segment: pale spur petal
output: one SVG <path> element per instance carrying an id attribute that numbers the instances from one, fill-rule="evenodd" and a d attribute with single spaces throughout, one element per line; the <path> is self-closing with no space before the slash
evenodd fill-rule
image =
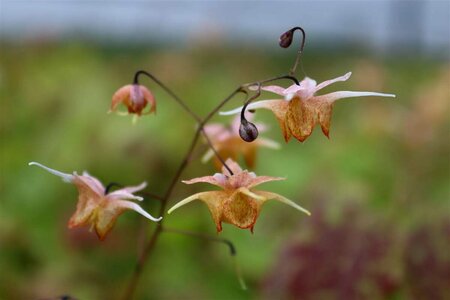
<path id="1" fill-rule="evenodd" d="M 278 194 L 270 192 L 264 191 L 255 191 L 255 193 L 265 198 L 267 199 L 265 200 L 276 200 L 286 204 L 308 215 L 311 215 L 311 213 L 307 210 L 303 208 L 294 202 Z"/>
<path id="2" fill-rule="evenodd" d="M 274 85 L 272 86 L 267 86 L 261 87 L 261 90 L 267 91 L 283 96 L 285 95 L 285 91 L 286 89 L 280 86 L 276 86 Z M 298 87 L 298 86 L 294 84 L 294 85 Z M 255 89 L 256 91 L 256 88 Z"/>
<path id="3" fill-rule="evenodd" d="M 314 97 L 315 101 L 318 101 L 332 103 L 339 99 L 357 97 L 373 96 L 386 97 L 390 97 L 394 98 L 397 96 L 393 94 L 380 93 L 374 92 L 352 91 L 337 91 L 339 92 L 334 92 Z"/>
<path id="4" fill-rule="evenodd" d="M 144 199 L 143 197 L 134 195 L 133 194 L 123 190 L 117 190 L 106 195 L 107 198 L 117 200 L 115 199 L 128 200 L 132 200 L 143 201 Z"/>
<path id="5" fill-rule="evenodd" d="M 156 218 L 152 216 L 143 209 L 137 204 L 136 203 L 124 200 L 116 200 L 114 205 L 125 208 L 133 210 L 150 220 L 153 221 L 157 222 L 161 220 L 162 218 L 163 217 Z"/>
<path id="6" fill-rule="evenodd" d="M 327 86 L 337 82 L 346 81 L 349 79 L 352 74 L 352 72 L 349 72 L 344 75 L 330 80 L 325 81 L 316 86 L 315 91 L 316 92 L 323 88 L 324 88 Z"/>
<path id="7" fill-rule="evenodd" d="M 272 106 L 271 106 L 274 102 L 275 101 L 285 101 L 283 100 L 263 100 L 256 102 L 252 103 L 247 106 L 247 110 L 258 109 L 262 108 L 264 109 L 268 109 L 270 110 Z M 224 115 L 224 116 L 228 115 L 232 115 L 240 113 L 243 107 L 242 105 L 241 107 L 239 107 L 230 111 L 223 112 L 219 112 L 220 115 Z"/>
<path id="8" fill-rule="evenodd" d="M 30 165 L 35 165 L 44 169 L 50 173 L 55 175 L 61 177 L 64 182 L 66 182 L 70 183 L 73 181 L 74 177 L 74 175 L 65 173 L 52 169 L 41 164 L 36 162 L 31 162 L 27 165 L 32 166 Z"/>
<path id="9" fill-rule="evenodd" d="M 247 187 L 250 188 L 251 188 L 264 183 L 273 181 L 277 181 L 286 180 L 286 178 L 281 177 L 263 176 L 258 176 L 254 177 Z"/>
<path id="10" fill-rule="evenodd" d="M 220 173 L 217 173 L 212 176 L 208 176 L 200 177 L 189 180 L 183 180 L 182 182 L 186 184 L 205 183 L 207 183 L 218 186 L 223 188 L 225 185 L 227 180 L 226 176 Z"/>
<path id="11" fill-rule="evenodd" d="M 195 200 L 200 200 L 204 197 L 202 196 L 206 196 L 212 193 L 213 192 L 202 192 L 190 196 L 182 200 L 176 204 L 168 210 L 168 214 L 171 214 L 172 212 L 180 207 L 185 205 Z"/>
<path id="12" fill-rule="evenodd" d="M 256 193 L 251 192 L 248 188 L 243 187 L 238 189 L 237 188 L 236 192 L 239 192 L 248 196 L 254 199 L 260 200 L 263 201 L 266 199 L 263 196 L 255 194 Z"/>
<path id="13" fill-rule="evenodd" d="M 122 188 L 117 191 L 125 191 L 129 193 L 134 193 L 142 190 L 146 188 L 147 186 L 147 181 L 146 183 L 145 181 L 140 184 L 136 186 L 131 186 Z"/>

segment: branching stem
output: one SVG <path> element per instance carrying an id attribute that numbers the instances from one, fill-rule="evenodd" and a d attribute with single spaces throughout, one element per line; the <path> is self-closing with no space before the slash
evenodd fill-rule
<path id="1" fill-rule="evenodd" d="M 233 174 L 231 170 L 226 163 L 213 146 L 212 142 L 204 131 L 204 127 L 219 110 L 239 93 L 249 94 L 247 90 L 254 86 L 258 87 L 256 95 L 245 100 L 249 103 L 258 97 L 260 93 L 261 85 L 270 82 L 281 79 L 290 79 L 299 85 L 297 78 L 291 74 L 278 76 L 263 80 L 245 84 L 238 87 L 228 96 L 223 100 L 209 113 L 202 119 L 189 108 L 182 99 L 178 97 L 175 93 L 150 73 L 141 69 L 134 75 L 134 83 L 138 84 L 139 76 L 142 74 L 147 76 L 155 82 L 162 88 L 197 122 L 198 126 L 190 145 L 187 151 L 169 185 L 163 197 L 154 197 L 161 200 L 159 215 L 163 216 L 172 193 L 184 170 L 191 160 L 195 148 L 201 133 L 217 157 L 228 171 Z M 132 299 L 147 260 L 154 248 L 161 233 L 167 231 L 176 232 L 198 237 L 206 238 L 206 236 L 200 234 L 183 232 L 179 230 L 169 229 L 163 229 L 163 223 L 165 219 L 163 218 L 157 225 L 144 248 L 141 255 L 138 260 L 132 276 L 129 282 L 122 299 L 127 300 Z M 230 247 L 230 251 L 233 256 L 237 253 L 230 241 L 218 238 L 214 238 L 208 237 L 209 240 L 226 243 Z M 238 266 L 236 266 L 237 273 L 242 287 L 245 288 L 243 281 L 239 274 L 240 272 Z"/>

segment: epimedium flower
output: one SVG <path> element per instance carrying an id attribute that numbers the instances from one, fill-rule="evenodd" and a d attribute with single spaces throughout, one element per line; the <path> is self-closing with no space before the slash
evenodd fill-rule
<path id="1" fill-rule="evenodd" d="M 111 105 L 110 112 L 115 111 L 120 103 L 123 103 L 127 108 L 129 114 L 134 114 L 140 116 L 144 114 L 148 114 L 156 112 L 156 102 L 154 97 L 152 93 L 145 86 L 137 84 L 130 84 L 122 87 L 115 92 L 113 96 Z M 150 109 L 146 112 L 143 112 L 147 105 L 150 105 Z"/>
<path id="2" fill-rule="evenodd" d="M 294 84 L 288 88 L 284 88 L 279 86 L 265 86 L 260 89 L 277 94 L 284 97 L 284 99 L 264 100 L 252 103 L 246 108 L 252 110 L 261 108 L 271 110 L 278 120 L 286 143 L 293 136 L 301 142 L 305 141 L 311 134 L 316 124 L 320 124 L 323 133 L 329 138 L 330 127 L 333 105 L 337 100 L 345 98 L 370 96 L 391 97 L 395 97 L 395 95 L 375 92 L 355 91 L 342 91 L 334 92 L 322 95 L 314 95 L 320 90 L 336 82 L 345 81 L 351 77 L 351 71 L 346 74 L 330 80 L 325 81 L 317 85 L 315 80 L 307 77 L 301 81 L 299 86 Z M 230 115 L 240 113 L 242 108 L 242 107 L 226 112 L 221 112 L 220 115 Z"/>
<path id="3" fill-rule="evenodd" d="M 229 127 L 219 123 L 212 123 L 204 126 L 204 130 L 218 154 L 225 159 L 230 158 L 236 161 L 240 155 L 242 155 L 248 167 L 253 168 L 255 164 L 256 155 L 258 148 L 263 147 L 274 149 L 279 149 L 279 144 L 269 139 L 259 138 L 251 142 L 247 142 L 242 139 L 239 134 L 240 121 L 240 117 L 236 116 L 231 123 Z M 210 148 L 205 154 L 202 159 L 204 163 L 210 160 L 214 155 L 214 151 Z M 221 166 L 221 162 L 215 157 L 214 162 L 215 166 L 220 170 Z M 266 127 L 262 124 L 256 124 L 261 132 L 265 131 Z M 249 120 L 252 120 L 252 115 L 250 115 Z"/>
<path id="4" fill-rule="evenodd" d="M 95 230 L 100 240 L 103 240 L 107 234 L 113 227 L 117 218 L 126 210 L 133 210 L 150 220 L 156 222 L 160 221 L 163 217 L 155 218 L 149 214 L 137 204 L 129 200 L 143 201 L 142 197 L 132 194 L 145 188 L 147 184 L 144 182 L 137 186 L 125 187 L 107 194 L 105 194 L 105 188 L 97 178 L 91 176 L 85 171 L 83 175 L 79 175 L 75 172 L 71 174 L 64 173 L 50 168 L 36 162 L 30 162 L 29 165 L 35 165 L 53 174 L 62 178 L 64 182 L 72 183 L 77 187 L 79 194 L 77 207 L 76 211 L 69 220 L 68 227 L 71 228 L 89 225 Z"/>
<path id="5" fill-rule="evenodd" d="M 186 184 L 203 183 L 208 183 L 222 188 L 222 190 L 210 191 L 197 193 L 182 200 L 168 210 L 169 214 L 178 208 L 195 200 L 201 200 L 207 205 L 214 221 L 218 233 L 222 231 L 222 222 L 229 223 L 243 229 L 249 229 L 253 232 L 254 225 L 259 215 L 262 205 L 268 200 L 276 200 L 291 206 L 296 209 L 310 215 L 309 212 L 292 201 L 278 194 L 266 191 L 255 190 L 254 187 L 266 182 L 283 180 L 286 178 L 265 176 L 258 176 L 254 173 L 246 170 L 242 170 L 238 164 L 229 158 L 226 163 L 233 173 L 233 176 L 224 166 L 221 173 L 217 173 L 212 176 L 208 176 L 191 179 L 182 182 Z"/>

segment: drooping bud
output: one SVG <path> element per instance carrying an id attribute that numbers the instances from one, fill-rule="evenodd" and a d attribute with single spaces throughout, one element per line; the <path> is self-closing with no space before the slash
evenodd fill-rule
<path id="1" fill-rule="evenodd" d="M 291 44 L 293 40 L 293 35 L 294 31 L 292 29 L 288 31 L 287 31 L 280 36 L 279 41 L 279 45 L 284 48 L 288 48 Z"/>
<path id="2" fill-rule="evenodd" d="M 257 138 L 259 133 L 257 128 L 253 123 L 249 122 L 245 119 L 241 119 L 241 123 L 239 129 L 239 134 L 242 139 L 247 142 L 253 142 Z"/>

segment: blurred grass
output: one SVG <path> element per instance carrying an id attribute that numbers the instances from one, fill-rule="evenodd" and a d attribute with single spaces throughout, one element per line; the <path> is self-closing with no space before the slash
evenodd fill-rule
<path id="1" fill-rule="evenodd" d="M 118 87 L 130 82 L 137 69 L 148 69 L 166 83 L 198 113 L 204 116 L 239 84 L 284 73 L 292 62 L 291 52 L 281 51 L 272 53 L 260 48 L 229 49 L 223 45 L 199 45 L 185 49 L 108 47 L 90 46 L 80 42 L 57 44 L 43 42 L 23 45 L 3 45 L 0 88 L 2 97 L 1 142 L 0 279 L 0 299 L 33 299 L 68 294 L 80 299 L 112 299 L 121 293 L 134 267 L 144 221 L 132 212 L 124 213 L 105 242 L 100 242 L 86 229 L 68 231 L 66 224 L 75 207 L 76 190 L 55 177 L 26 165 L 30 161 L 37 161 L 64 172 L 87 170 L 105 183 L 118 182 L 128 185 L 147 180 L 152 193 L 162 194 L 189 144 L 196 124 L 154 84 L 143 81 L 153 90 L 158 102 L 157 115 L 144 117 L 133 127 L 130 118 L 107 114 L 111 96 Z M 293 140 L 284 146 L 277 122 L 268 111 L 257 112 L 257 118 L 271 125 L 266 135 L 283 144 L 281 151 L 260 150 L 256 174 L 286 176 L 288 180 L 271 184 L 267 188 L 291 198 L 306 208 L 312 208 L 318 199 L 325 199 L 330 211 L 338 214 L 345 203 L 357 201 L 367 215 L 387 222 L 403 234 L 425 222 L 436 222 L 448 216 L 450 195 L 449 180 L 449 62 L 396 57 L 383 59 L 350 52 L 335 53 L 306 51 L 303 64 L 308 75 L 320 82 L 353 71 L 353 76 L 348 82 L 336 84 L 326 90 L 366 90 L 398 94 L 396 99 L 368 98 L 343 100 L 335 105 L 330 141 L 317 130 L 303 145 Z M 240 264 L 250 289 L 241 291 L 234 273 L 232 261 L 225 246 L 173 234 L 164 235 L 148 263 L 138 291 L 139 299 L 251 299 L 261 297 L 260 288 L 282 246 L 302 233 L 302 222 L 308 222 L 307 217 L 278 203 L 267 203 L 255 227 L 255 234 L 226 225 L 221 235 L 235 242 Z M 214 225 L 205 206 L 199 201 L 167 217 L 167 226 L 215 234 Z M 196 161 L 182 175 L 183 180 L 215 172 L 212 167 Z M 171 204 L 203 187 L 179 184 L 171 200 Z M 147 199 L 143 205 L 150 212 L 157 213 L 158 202 Z M 232 108 L 242 103 L 236 99 L 226 106 Z M 228 118 L 215 116 L 214 121 L 227 122 Z M 402 291 L 398 297 L 407 299 L 407 292 Z M 154 225 L 148 224 L 145 230 L 149 232 Z"/>

